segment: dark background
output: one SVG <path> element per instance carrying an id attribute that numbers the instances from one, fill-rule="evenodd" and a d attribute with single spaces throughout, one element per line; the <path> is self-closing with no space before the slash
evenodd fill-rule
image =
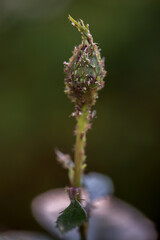
<path id="1" fill-rule="evenodd" d="M 96 43 L 98 42 L 106 61 L 106 68 L 108 72 L 105 88 L 100 92 L 100 96 L 96 104 L 97 116 L 93 123 L 93 128 L 88 132 L 87 157 L 88 166 L 86 171 L 97 171 L 109 175 L 113 180 L 115 187 L 115 195 L 133 205 L 155 222 L 156 226 L 160 228 L 160 183 L 159 179 L 160 163 L 160 63 L 160 5 L 158 0 L 83 0 L 79 1 L 73 0 L 22 0 L 0 0 L 0 229 L 25 229 L 36 230 L 41 229 L 31 215 L 30 204 L 35 196 L 52 188 L 63 187 L 68 184 L 67 174 L 56 161 L 53 148 L 57 147 L 64 152 L 73 154 L 74 139 L 73 132 L 76 121 L 68 116 L 73 112 L 73 106 L 64 94 L 64 84 L 63 61 L 68 60 L 74 47 L 81 42 L 80 35 L 70 24 L 67 18 L 69 12 L 75 18 L 82 18 L 85 22 L 90 24 L 90 29 Z"/>

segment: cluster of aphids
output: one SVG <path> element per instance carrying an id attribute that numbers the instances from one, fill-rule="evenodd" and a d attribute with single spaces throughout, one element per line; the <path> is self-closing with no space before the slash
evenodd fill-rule
<path id="1" fill-rule="evenodd" d="M 104 69 L 104 61 L 105 60 L 101 59 L 100 51 L 95 43 L 93 43 L 93 39 L 89 31 L 88 26 L 89 25 L 85 26 L 83 22 L 81 21 L 72 24 L 78 28 L 82 35 L 82 42 L 79 46 L 74 48 L 73 54 L 68 63 L 64 62 L 65 67 L 64 70 L 66 76 L 65 79 L 65 91 L 68 96 L 72 102 L 75 102 L 75 107 L 76 111 L 74 115 L 79 116 L 82 110 L 83 106 L 87 106 L 89 112 L 92 106 L 94 105 L 98 96 L 98 91 L 103 88 L 104 84 L 103 80 L 107 72 Z"/>

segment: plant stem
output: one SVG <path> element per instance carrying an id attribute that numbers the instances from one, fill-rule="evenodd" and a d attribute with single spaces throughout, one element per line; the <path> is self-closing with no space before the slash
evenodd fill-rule
<path id="1" fill-rule="evenodd" d="M 74 158 L 75 166 L 75 170 L 74 174 L 73 185 L 74 187 L 78 187 L 80 188 L 82 184 L 82 177 L 83 171 L 85 167 L 85 163 L 84 162 L 86 157 L 85 154 L 86 136 L 86 134 L 88 127 L 89 122 L 88 117 L 88 106 L 86 105 L 84 106 L 83 106 L 81 115 L 78 116 L 76 128 L 76 135 L 75 154 Z M 81 239 L 82 240 L 86 240 L 86 234 L 87 230 L 86 223 L 84 223 L 79 227 L 79 231 Z M 79 193 L 77 197 L 78 200 L 81 201 L 81 190 L 79 190 Z"/>
<path id="2" fill-rule="evenodd" d="M 84 223 L 79 227 L 80 237 L 81 235 L 81 240 L 86 240 L 87 238 L 86 239 L 87 229 L 87 225 L 88 224 Z"/>
<path id="3" fill-rule="evenodd" d="M 82 177 L 83 171 L 85 167 L 84 162 L 86 157 L 85 156 L 85 151 L 86 137 L 86 133 L 88 126 L 89 121 L 87 117 L 88 115 L 88 108 L 86 104 L 82 109 L 82 114 L 78 116 L 76 130 L 76 136 L 75 153 L 74 159 L 75 165 L 75 170 L 73 182 L 74 187 L 81 187 Z"/>

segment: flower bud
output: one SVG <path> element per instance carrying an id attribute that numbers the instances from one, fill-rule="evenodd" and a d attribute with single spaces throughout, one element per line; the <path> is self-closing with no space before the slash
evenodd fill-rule
<path id="1" fill-rule="evenodd" d="M 82 42 L 79 46 L 74 48 L 73 54 L 69 61 L 70 62 L 64 62 L 65 67 L 64 70 L 66 76 L 65 79 L 65 92 L 71 100 L 73 102 L 75 102 L 76 111 L 76 115 L 79 115 L 84 105 L 87 105 L 89 111 L 93 105 L 94 105 L 98 96 L 98 91 L 103 88 L 104 84 L 103 80 L 106 74 L 104 67 L 104 60 L 101 58 L 100 51 L 97 46 L 93 41 L 92 35 L 90 33 L 88 23 L 85 27 L 83 20 L 76 21 L 69 15 L 69 20 L 71 21 L 72 25 L 76 27 L 82 36 Z"/>

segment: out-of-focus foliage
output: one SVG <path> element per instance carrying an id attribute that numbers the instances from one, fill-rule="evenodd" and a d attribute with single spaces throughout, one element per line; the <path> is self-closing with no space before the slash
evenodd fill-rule
<path id="1" fill-rule="evenodd" d="M 78 32 L 74 31 L 68 22 L 67 17 L 69 12 L 75 19 L 80 18 L 90 25 L 90 29 L 94 37 L 94 41 L 98 43 L 103 50 L 102 55 L 106 57 L 106 68 L 108 72 L 105 88 L 101 92 L 96 107 L 98 119 L 94 120 L 92 129 L 88 134 L 87 154 L 89 171 L 97 171 L 107 174 L 113 179 L 116 195 L 136 206 L 157 223 L 160 223 L 159 212 L 159 205 L 160 197 L 159 193 L 160 141 L 160 83 L 159 79 L 160 73 L 159 69 L 160 55 L 160 32 L 159 27 L 160 5 L 158 0 L 118 0 L 44 1 L 40 0 L 34 1 L 21 1 L 1 0 L 0 5 L 0 112 L 0 224 L 1 229 L 5 228 L 34 229 L 38 228 L 31 216 L 30 209 L 31 199 L 39 193 L 58 186 L 66 186 L 68 182 L 66 173 L 56 161 L 53 149 L 57 146 L 65 152 L 72 152 L 74 140 L 73 133 L 75 121 L 68 117 L 73 110 L 73 106 L 63 92 L 64 86 L 63 61 L 69 58 L 74 45 L 80 44 Z"/>
<path id="2" fill-rule="evenodd" d="M 47 236 L 43 235 L 39 233 L 26 231 L 7 231 L 0 234 L 0 240 L 54 240 L 54 239 Z"/>
<path id="3" fill-rule="evenodd" d="M 89 196 L 91 201 L 94 201 L 102 197 L 105 197 L 113 194 L 114 192 L 114 188 L 112 180 L 108 177 L 102 174 L 94 172 L 91 172 L 87 174 L 84 174 L 83 179 L 83 183 L 84 187 L 88 190 Z"/>

